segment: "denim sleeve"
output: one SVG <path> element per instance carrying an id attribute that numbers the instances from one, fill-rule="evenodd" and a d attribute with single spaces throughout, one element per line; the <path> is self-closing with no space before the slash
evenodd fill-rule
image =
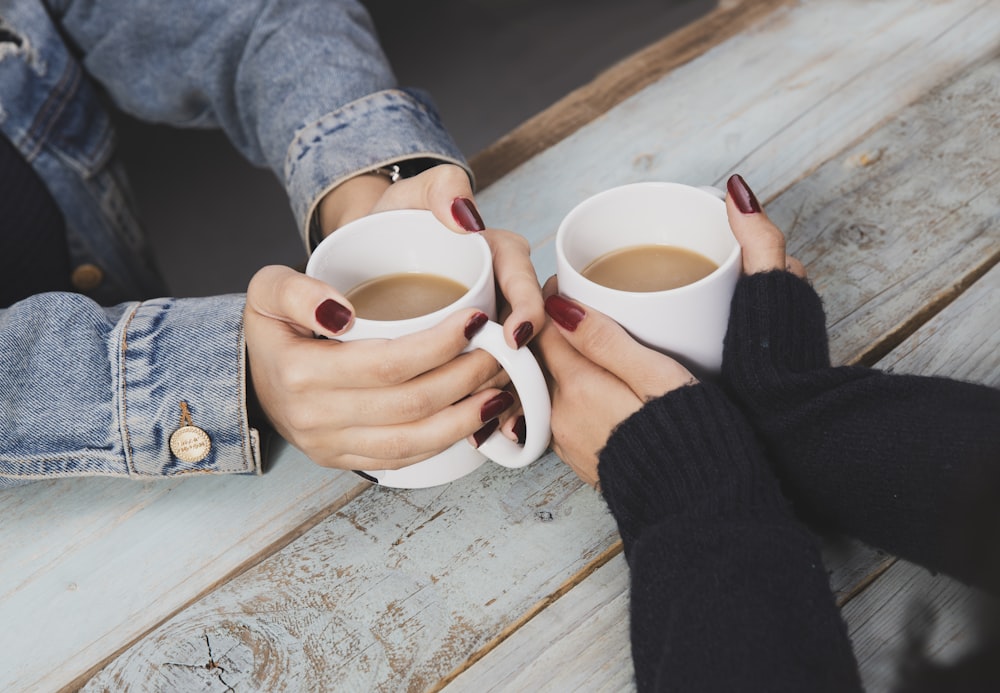
<path id="1" fill-rule="evenodd" d="M 248 425 L 246 410 L 245 351 L 242 324 L 243 295 L 193 299 L 166 298 L 105 308 L 78 294 L 47 293 L 34 296 L 0 312 L 0 487 L 40 478 L 97 475 L 144 478 L 204 473 L 261 473 L 256 433 Z M 169 438 L 181 425 L 183 401 L 192 425 L 207 433 L 210 443 L 206 457 L 195 462 L 184 462 L 173 454 Z"/>
<path id="2" fill-rule="evenodd" d="M 305 236 L 309 215 L 322 194 L 352 175 L 399 160 L 427 157 L 466 166 L 463 156 L 442 124 L 431 101 L 419 91 L 399 89 L 366 10 L 355 0 L 48 0 L 53 15 L 82 52 L 85 69 L 104 86 L 119 107 L 141 119 L 187 127 L 221 127 L 235 146 L 252 162 L 270 167 L 285 185 L 300 229 Z"/>

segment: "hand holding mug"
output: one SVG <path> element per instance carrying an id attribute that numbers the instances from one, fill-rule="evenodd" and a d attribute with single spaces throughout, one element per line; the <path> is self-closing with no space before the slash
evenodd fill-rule
<path id="1" fill-rule="evenodd" d="M 245 330 L 249 369 L 248 385 L 265 415 L 280 435 L 321 466 L 360 470 L 399 467 L 426 459 L 482 428 L 484 412 L 494 418 L 497 407 L 512 401 L 499 387 L 505 382 L 495 360 L 482 350 L 465 353 L 471 336 L 487 317 L 475 307 L 454 313 L 435 329 L 418 332 L 403 338 L 365 343 L 342 343 L 335 340 L 354 320 L 345 298 L 329 285 L 283 266 L 264 267 L 250 281 L 245 312 Z"/>
<path id="2" fill-rule="evenodd" d="M 587 483 L 596 486 L 598 457 L 614 428 L 650 400 L 684 385 L 697 383 L 696 378 L 677 361 L 636 341 L 614 320 L 591 307 L 559 295 L 555 278 L 550 278 L 544 289 L 546 311 L 551 319 L 535 342 L 535 349 L 548 373 L 552 395 L 552 430 L 554 451 Z M 735 174 L 729 179 L 725 210 L 726 218 L 741 249 L 743 272 L 747 274 L 783 269 L 805 278 L 805 269 L 799 261 L 785 253 L 785 237 L 764 213 L 754 195 L 741 177 Z M 647 317 L 652 321 L 668 319 L 651 312 Z M 673 329 L 684 330 L 686 325 L 674 324 Z M 657 335 L 655 325 L 646 334 Z"/>
<path id="3" fill-rule="evenodd" d="M 368 477 L 385 485 L 409 488 L 431 486 L 457 479 L 481 465 L 488 458 L 507 467 L 520 467 L 533 461 L 543 453 L 549 441 L 549 400 L 544 378 L 530 351 L 510 342 L 511 335 L 493 321 L 498 313 L 493 264 L 496 254 L 504 251 L 513 235 L 498 231 L 493 246 L 480 234 L 459 235 L 449 232 L 426 210 L 395 210 L 365 216 L 338 230 L 316 248 L 306 269 L 307 274 L 323 281 L 343 298 L 343 307 L 354 318 L 335 338 L 357 348 L 369 349 L 383 343 L 409 340 L 418 333 L 432 334 L 449 326 L 456 313 L 466 315 L 465 329 L 468 339 L 466 351 L 482 349 L 492 355 L 509 376 L 522 405 L 527 424 L 527 435 L 523 447 L 496 433 L 496 417 L 516 400 L 507 391 L 487 400 L 480 410 L 480 427 L 470 444 L 457 435 L 450 438 L 455 444 L 403 470 L 398 465 L 366 466 Z M 521 276 L 515 280 L 539 288 L 532 269 L 529 283 Z M 449 388 L 452 403 L 475 389 L 467 389 L 457 395 Z M 501 288 L 509 277 L 499 277 Z M 476 309 L 468 318 L 469 309 Z"/>
<path id="4" fill-rule="evenodd" d="M 679 387 L 697 382 L 690 372 L 675 360 L 638 343 L 617 323 L 607 316 L 587 306 L 558 295 L 554 276 L 544 285 L 545 309 L 551 319 L 533 344 L 548 375 L 552 400 L 552 446 L 557 455 L 573 469 L 581 479 L 592 486 L 598 485 L 598 456 L 616 426 L 639 409 L 648 401 Z"/>
<path id="5" fill-rule="evenodd" d="M 428 209 L 444 227 L 456 233 L 481 233 L 493 251 L 495 276 L 503 297 L 510 306 L 510 312 L 503 323 L 506 342 L 514 348 L 524 345 L 544 322 L 541 293 L 530 259 L 530 245 L 523 237 L 510 232 L 486 228 L 475 203 L 470 181 L 465 171 L 457 165 L 441 164 L 410 178 L 403 179 L 391 184 L 388 178 L 381 175 L 363 174 L 345 181 L 325 195 L 319 204 L 320 222 L 325 235 L 360 217 L 385 211 L 408 209 Z"/>

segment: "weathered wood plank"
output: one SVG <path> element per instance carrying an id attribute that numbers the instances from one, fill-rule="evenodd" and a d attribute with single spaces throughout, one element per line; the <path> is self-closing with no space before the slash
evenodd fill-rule
<path id="1" fill-rule="evenodd" d="M 119 480 L 88 479 L 44 482 L 0 492 L 0 542 L 4 556 L 0 564 L 0 690 L 54 690 L 89 669 L 201 595 L 204 590 L 258 560 L 258 554 L 274 551 L 368 486 L 353 474 L 320 469 L 291 448 L 282 451 L 264 479 L 252 477 L 205 478 L 141 483 Z"/>
<path id="2" fill-rule="evenodd" d="M 579 88 L 524 123 L 472 158 L 471 163 L 480 188 L 486 188 L 521 164 L 566 137 L 669 72 L 701 55 L 711 48 L 767 17 L 778 7 L 790 4 L 792 0 L 723 0 L 715 10 L 615 65 L 599 75 L 590 83 Z"/>
<path id="3" fill-rule="evenodd" d="M 566 577 L 593 560 L 613 541 L 614 529 L 607 522 L 603 503 L 553 456 L 521 471 L 490 465 L 446 487 L 406 492 L 380 488 L 364 494 L 282 551 L 212 593 L 130 649 L 86 686 L 85 690 L 117 689 L 127 683 L 134 690 L 185 689 L 193 685 L 190 670 L 170 664 L 206 665 L 209 643 L 232 642 L 244 665 L 223 666 L 225 683 L 236 688 L 299 690 L 421 690 L 431 686 L 501 629 L 508 619 L 560 589 Z"/>
<path id="4" fill-rule="evenodd" d="M 669 180 L 697 185 L 720 184 L 734 171 L 743 172 L 763 201 L 772 198 L 937 85 L 994 52 L 1000 39 L 1000 7 L 987 0 L 959 0 L 918 5 L 903 0 L 820 2 L 813 0 L 778 9 L 765 21 L 687 63 L 524 164 L 476 196 L 485 221 L 514 229 L 528 237 L 536 248 L 536 265 L 543 278 L 555 271 L 550 240 L 563 216 L 582 199 L 605 188 L 640 180 Z"/>

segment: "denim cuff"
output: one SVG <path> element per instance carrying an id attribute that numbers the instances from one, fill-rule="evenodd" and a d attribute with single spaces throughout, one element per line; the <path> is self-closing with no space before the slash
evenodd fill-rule
<path id="1" fill-rule="evenodd" d="M 347 179 L 375 168 L 414 158 L 431 158 L 462 166 L 473 181 L 473 175 L 459 149 L 443 126 L 434 107 L 418 90 L 393 89 L 376 92 L 329 113 L 300 129 L 289 146 L 284 166 L 285 182 L 294 215 L 304 244 L 308 246 L 310 219 L 315 208 L 326 193 Z"/>
<path id="2" fill-rule="evenodd" d="M 243 321 L 244 295 L 230 295 L 207 298 L 189 299 L 162 298 L 141 303 L 131 313 L 121 334 L 115 375 L 119 424 L 128 473 L 132 477 L 157 477 L 199 473 L 262 473 L 257 432 L 249 427 L 247 416 L 246 355 Z M 187 460 L 178 458 L 179 447 L 170 437 L 185 424 L 201 431 L 208 436 L 207 450 L 199 449 L 193 455 L 181 453 Z"/>

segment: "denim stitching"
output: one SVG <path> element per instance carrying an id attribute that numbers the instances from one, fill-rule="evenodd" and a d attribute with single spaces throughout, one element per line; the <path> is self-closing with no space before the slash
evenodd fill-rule
<path id="1" fill-rule="evenodd" d="M 70 62 L 57 84 L 39 111 L 39 115 L 35 120 L 22 141 L 26 144 L 31 143 L 33 147 L 30 153 L 25 156 L 28 161 L 33 161 L 38 154 L 44 144 L 45 139 L 70 101 L 69 97 L 75 93 L 83 74 L 75 63 Z M 54 109 L 53 113 L 49 116 L 50 109 Z M 36 136 L 35 131 L 42 129 Z"/>
<path id="2" fill-rule="evenodd" d="M 126 466 L 129 471 L 129 476 L 142 476 L 134 466 L 134 455 L 131 445 L 127 419 L 127 381 L 126 377 L 127 347 L 127 333 L 133 319 L 143 303 L 138 303 L 132 311 L 123 327 L 119 355 L 120 364 L 119 369 L 121 401 L 119 408 L 120 423 L 119 427 L 123 442 L 123 450 L 126 460 Z"/>

